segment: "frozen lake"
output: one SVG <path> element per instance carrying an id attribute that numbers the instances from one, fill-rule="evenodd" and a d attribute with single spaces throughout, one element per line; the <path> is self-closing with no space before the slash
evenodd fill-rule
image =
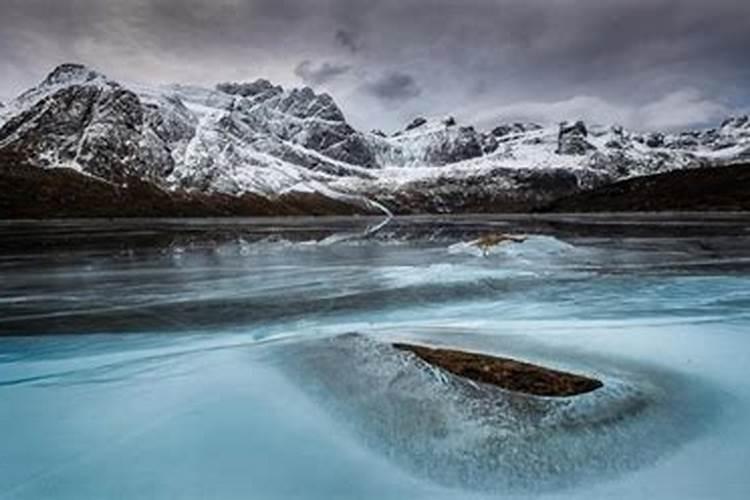
<path id="1" fill-rule="evenodd" d="M 377 219 L 0 222 L 0 499 L 204 498 L 271 499 L 642 498 L 749 499 L 750 415 L 750 215 L 540 217 L 470 217 L 397 219 L 381 228 Z M 485 390 L 432 370 L 389 348 L 392 341 L 408 341 L 510 356 L 601 378 L 606 386 L 590 395 L 555 401 Z M 496 248 L 486 256 L 465 243 L 490 230 L 530 234 L 528 242 Z"/>

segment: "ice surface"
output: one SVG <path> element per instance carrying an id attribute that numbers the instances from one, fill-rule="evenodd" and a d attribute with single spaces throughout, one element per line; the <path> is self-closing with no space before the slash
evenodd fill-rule
<path id="1" fill-rule="evenodd" d="M 512 221 L 428 222 L 411 232 L 395 223 L 369 235 L 370 221 L 245 222 L 243 229 L 218 222 L 158 226 L 135 222 L 98 226 L 79 223 L 0 227 L 3 244 L 0 263 L 0 499 L 64 498 L 320 498 L 568 498 L 747 498 L 750 487 L 746 472 L 750 402 L 746 359 L 750 344 L 750 263 L 741 219 L 713 219 L 727 234 L 688 239 L 690 223 L 660 221 L 658 236 L 624 236 L 649 224 L 619 220 L 623 233 L 581 238 L 552 233 L 532 237 L 527 244 L 499 248 L 486 257 L 449 250 L 488 228 L 516 224 Z M 525 397 L 476 386 L 425 366 L 386 345 L 396 339 L 499 354 L 602 378 L 605 389 L 564 402 Z M 47 243 L 24 251 L 12 250 L 12 241 L 31 241 L 42 232 Z"/>
<path id="2" fill-rule="evenodd" d="M 611 359 L 595 361 L 579 354 L 572 358 L 579 371 L 584 368 L 604 382 L 604 387 L 589 394 L 562 399 L 529 396 L 480 385 L 430 367 L 411 355 L 396 350 L 386 342 L 354 334 L 299 344 L 295 349 L 285 348 L 283 367 L 365 443 L 417 475 L 449 487 L 500 493 L 556 491 L 584 483 L 593 483 L 652 463 L 704 430 L 717 410 L 716 402 L 701 384 L 677 379 L 673 374 Z M 565 352 L 557 350 L 558 364 Z M 394 340 L 404 338 L 401 330 Z M 444 331 L 442 341 L 450 338 Z"/>

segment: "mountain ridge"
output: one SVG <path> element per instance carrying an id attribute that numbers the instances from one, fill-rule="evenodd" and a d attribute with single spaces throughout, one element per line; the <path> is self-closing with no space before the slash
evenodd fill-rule
<path id="1" fill-rule="evenodd" d="M 680 169 L 732 164 L 750 159 L 750 120 L 746 117 L 729 118 L 716 128 L 674 134 L 629 132 L 619 127 L 591 127 L 580 121 L 553 127 L 520 123 L 499 123 L 488 132 L 460 124 L 450 117 L 429 120 L 419 117 L 395 134 L 359 131 L 351 126 L 331 95 L 305 87 L 287 90 L 264 79 L 243 83 L 220 83 L 212 88 L 182 85 L 151 86 L 136 84 L 125 85 L 81 64 L 63 64 L 54 69 L 39 85 L 23 93 L 0 111 L 0 157 L 10 157 L 24 165 L 48 169 L 64 167 L 118 185 L 134 177 L 153 184 L 163 191 L 239 197 L 249 195 L 273 201 L 285 197 L 314 195 L 370 212 L 374 206 L 383 213 L 528 210 L 561 197 L 628 178 Z"/>

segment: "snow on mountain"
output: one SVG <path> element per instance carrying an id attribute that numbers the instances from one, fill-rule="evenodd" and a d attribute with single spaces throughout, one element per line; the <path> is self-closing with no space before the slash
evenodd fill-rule
<path id="1" fill-rule="evenodd" d="M 21 155 L 40 167 L 69 167 L 106 179 L 115 181 L 129 175 L 144 177 L 166 186 L 236 194 L 247 192 L 273 194 L 293 186 L 325 181 L 337 175 L 367 176 L 367 168 L 373 166 L 373 159 L 362 136 L 349 126 L 330 96 L 316 94 L 309 89 L 286 91 L 262 81 L 246 85 L 221 85 L 214 89 L 180 86 L 158 88 L 142 86 L 126 87 L 82 66 L 69 64 L 58 67 L 38 86 L 21 95 L 11 106 L 11 118 L 0 128 L 0 149 Z"/>
<path id="2" fill-rule="evenodd" d="M 124 85 L 82 65 L 65 64 L 55 69 L 45 80 L 0 110 L 0 149 L 41 168 L 66 167 L 116 183 L 134 175 L 166 188 L 241 195 L 246 192 L 271 197 L 293 192 L 312 193 L 373 206 L 377 199 L 394 208 L 428 206 L 443 211 L 484 200 L 548 197 L 625 178 L 670 170 L 732 163 L 750 158 L 750 118 L 731 118 L 715 129 L 669 134 L 638 134 L 615 127 L 588 126 L 580 121 L 549 128 L 527 123 L 500 123 L 487 133 L 458 123 L 452 118 L 414 120 L 403 130 L 389 136 L 380 132 L 362 133 L 351 127 L 331 96 L 306 88 L 286 90 L 263 79 L 248 83 L 222 83 L 213 88 L 178 85 L 162 86 Z"/>
<path id="3" fill-rule="evenodd" d="M 750 146 L 750 120 L 739 118 L 727 120 L 720 129 L 676 134 L 639 134 L 626 131 L 617 126 L 606 127 L 600 126 L 588 127 L 582 122 L 564 123 L 557 127 L 544 127 L 531 123 L 511 123 L 498 125 L 490 132 L 480 132 L 473 128 L 457 125 L 454 119 L 430 120 L 418 118 L 403 130 L 389 137 L 374 133 L 370 140 L 379 162 L 387 172 L 390 179 L 412 180 L 416 178 L 445 177 L 447 168 L 458 177 L 500 167 L 511 169 L 565 169 L 575 171 L 590 170 L 620 178 L 656 173 L 667 170 L 730 163 L 740 160 L 742 155 Z M 395 167 L 409 167 L 405 172 Z"/>
<path id="4" fill-rule="evenodd" d="M 384 137 L 374 134 L 370 139 L 370 145 L 374 151 L 379 165 L 390 167 L 422 167 L 426 166 L 439 167 L 482 156 L 485 151 L 484 137 L 472 127 L 458 126 L 453 118 L 449 117 L 441 120 L 427 120 L 423 118 L 417 118 L 402 131 L 397 133 L 390 137 Z"/>
<path id="5" fill-rule="evenodd" d="M 174 166 L 167 151 L 147 124 L 145 111 L 137 95 L 102 75 L 79 65 L 63 65 L 54 70 L 40 85 L 26 92 L 10 105 L 10 116 L 0 130 L 0 150 L 12 153 L 42 167 L 67 166 L 109 180 L 128 175 L 150 178 L 161 178 Z"/>

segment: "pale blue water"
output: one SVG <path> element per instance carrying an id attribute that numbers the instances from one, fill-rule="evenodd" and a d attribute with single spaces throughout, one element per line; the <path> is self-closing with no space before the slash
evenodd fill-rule
<path id="1" fill-rule="evenodd" d="M 739 215 L 722 217 L 552 220 L 485 218 L 397 221 L 371 236 L 365 236 L 370 220 L 215 221 L 0 224 L 0 499 L 203 498 L 240 499 L 601 498 L 748 498 L 750 453 L 748 360 L 750 351 L 750 219 Z M 435 373 L 387 348 L 390 340 L 410 340 L 484 351 L 536 361 L 603 378 L 605 390 L 561 404 L 482 390 Z M 485 257 L 462 243 L 492 227 L 533 233 L 528 243 L 497 249 Z"/>

